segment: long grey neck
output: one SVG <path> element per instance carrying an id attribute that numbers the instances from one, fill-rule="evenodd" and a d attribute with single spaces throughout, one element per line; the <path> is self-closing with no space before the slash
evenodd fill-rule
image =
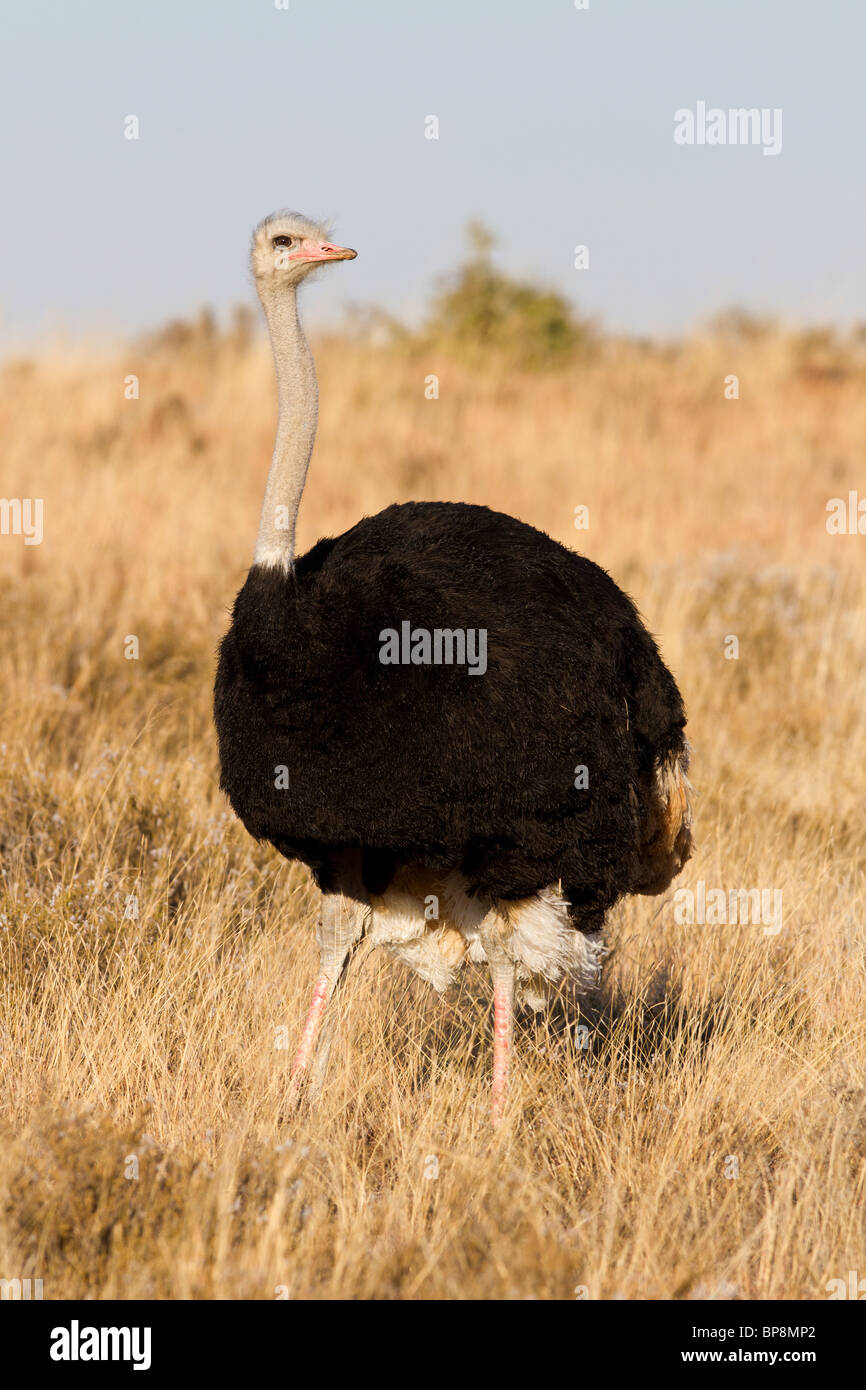
<path id="1" fill-rule="evenodd" d="M 294 560 L 296 522 L 317 426 L 317 383 L 313 359 L 299 320 L 295 287 L 282 287 L 277 292 L 268 287 L 260 295 L 270 331 L 279 392 L 279 412 L 275 445 L 264 497 L 253 563 L 290 571 Z"/>

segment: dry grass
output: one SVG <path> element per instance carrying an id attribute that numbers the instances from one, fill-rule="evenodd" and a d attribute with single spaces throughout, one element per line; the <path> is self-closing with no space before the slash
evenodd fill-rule
<path id="1" fill-rule="evenodd" d="M 502 1131 L 492 1140 L 487 1123 L 490 1025 L 485 977 L 468 974 L 456 997 L 440 1000 L 373 953 L 348 985 L 325 1098 L 311 1113 L 285 1108 L 289 1053 L 315 976 L 314 896 L 306 872 L 248 839 L 218 794 L 210 699 L 215 647 L 251 553 L 273 424 L 273 386 L 265 347 L 207 335 L 198 343 L 4 366 L 0 380 L 5 495 L 45 498 L 45 543 L 0 537 L 0 594 L 3 603 L 0 966 L 0 1277 L 42 1277 L 46 1297 L 331 1297 L 568 1298 L 579 1285 L 592 1297 L 824 1297 L 826 1280 L 864 1269 L 863 1222 L 866 1170 L 863 775 L 866 758 L 866 539 L 825 534 L 825 501 L 859 485 L 866 411 L 863 368 L 818 361 L 782 335 L 736 343 L 710 339 L 667 354 L 616 345 L 578 369 L 531 375 L 450 361 L 409 360 L 331 340 L 318 348 L 323 414 L 301 523 L 303 546 L 396 498 L 438 497 L 488 501 L 579 545 L 633 592 L 680 681 L 690 712 L 699 850 L 678 885 L 782 889 L 785 926 L 775 937 L 756 926 L 677 924 L 672 897 L 631 901 L 612 914 L 605 988 L 583 1007 L 592 1047 L 576 1050 L 567 1012 L 520 1029 L 516 1082 Z M 590 506 L 590 532 L 576 534 L 571 519 L 577 503 Z M 123 400 L 125 373 L 141 375 L 141 400 Z M 722 377 L 739 373 L 741 400 L 724 400 Z M 423 377 L 439 372 L 441 399 L 424 400 Z M 140 660 L 124 659 L 125 635 L 139 636 Z M 739 635 L 740 660 L 723 658 L 728 633 Z"/>

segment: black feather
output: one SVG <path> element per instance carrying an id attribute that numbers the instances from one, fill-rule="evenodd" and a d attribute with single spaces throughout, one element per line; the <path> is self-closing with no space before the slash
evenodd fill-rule
<path id="1" fill-rule="evenodd" d="M 246 828 L 288 857 L 305 861 L 327 888 L 332 853 L 349 846 L 361 849 L 367 886 L 381 893 L 400 862 L 463 871 L 471 892 L 505 900 L 525 897 L 561 880 L 581 927 L 597 927 L 607 908 L 634 884 L 636 851 L 635 798 L 654 767 L 684 749 L 684 709 L 677 687 L 631 601 L 601 568 L 524 523 L 478 505 L 411 503 L 389 507 L 336 538 L 319 541 L 288 574 L 254 565 L 234 604 L 232 625 L 221 647 L 214 695 L 223 788 Z M 382 665 L 380 632 L 406 621 L 419 628 L 487 629 L 487 671 L 472 677 L 465 665 Z M 588 767 L 589 787 L 575 789 L 575 768 Z M 275 786 L 280 766 L 288 768 L 288 789 Z"/>

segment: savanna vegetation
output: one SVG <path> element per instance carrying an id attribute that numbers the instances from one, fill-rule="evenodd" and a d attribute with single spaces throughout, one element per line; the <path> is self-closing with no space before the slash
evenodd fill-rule
<path id="1" fill-rule="evenodd" d="M 0 536 L 0 865 L 0 1277 L 42 1278 L 45 1298 L 574 1298 L 826 1298 L 826 1283 L 864 1265 L 866 1174 L 866 893 L 863 792 L 866 763 L 866 535 L 828 533 L 827 501 L 866 491 L 866 341 L 828 331 L 792 332 L 737 311 L 678 344 L 657 345 L 607 336 L 554 293 L 508 280 L 478 229 L 470 256 L 416 331 L 330 334 L 315 342 L 321 397 L 319 436 L 299 524 L 302 548 L 396 499 L 467 499 L 511 512 L 591 555 L 631 591 L 678 679 L 689 709 L 698 852 L 664 898 L 628 900 L 610 915 L 608 959 L 599 993 L 519 1026 L 513 1091 L 501 1130 L 488 1128 L 490 1005 L 487 974 L 470 969 L 454 996 L 440 997 L 373 952 L 348 982 L 325 1095 L 314 1108 L 287 1106 L 288 1067 L 316 966 L 315 894 L 307 873 L 247 837 L 220 796 L 210 702 L 216 647 L 251 554 L 276 412 L 269 351 L 245 313 L 223 328 L 207 316 L 110 349 L 50 350 L 0 365 L 3 497 L 45 499 L 42 544 Z M 780 922 L 685 921 L 674 890 L 764 890 L 782 893 Z"/>

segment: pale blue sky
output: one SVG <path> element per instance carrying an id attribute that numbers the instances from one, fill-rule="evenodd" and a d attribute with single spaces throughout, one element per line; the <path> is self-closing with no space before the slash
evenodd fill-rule
<path id="1" fill-rule="evenodd" d="M 564 0 L 292 0 L 286 13 L 267 0 L 10 0 L 4 7 L 0 53 L 0 342 L 61 328 L 72 333 L 134 331 L 209 302 L 219 310 L 250 296 L 246 259 L 251 226 L 277 205 L 335 219 L 335 235 L 359 249 L 359 260 L 323 276 L 308 305 L 313 316 L 335 315 L 349 299 L 416 316 L 437 278 L 456 263 L 467 219 L 483 218 L 500 238 L 499 258 L 509 269 L 556 285 L 611 328 L 666 334 L 680 332 L 733 301 L 795 321 L 866 319 L 863 138 L 866 7 L 842 0 L 592 0 L 587 12 Z M 680 147 L 673 142 L 674 110 L 702 101 L 719 106 L 782 107 L 784 148 L 775 159 L 752 147 Z M 140 141 L 123 139 L 123 119 L 132 112 L 141 119 Z M 573 270 L 573 246 L 590 246 L 590 271 Z M 440 140 L 424 139 L 424 117 L 439 116 Z"/>

